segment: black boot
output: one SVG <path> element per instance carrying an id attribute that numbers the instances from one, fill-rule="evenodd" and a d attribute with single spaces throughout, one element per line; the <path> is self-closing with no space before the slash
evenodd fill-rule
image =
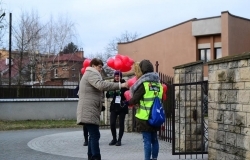
<path id="1" fill-rule="evenodd" d="M 121 146 L 121 141 L 117 141 L 116 146 Z"/>
<path id="2" fill-rule="evenodd" d="M 91 160 L 92 156 L 93 155 L 89 155 L 88 153 L 88 160 Z"/>
<path id="3" fill-rule="evenodd" d="M 110 145 L 115 145 L 117 142 L 118 141 L 113 139 L 109 144 Z"/>
<path id="4" fill-rule="evenodd" d="M 83 146 L 88 146 L 88 141 L 85 141 L 83 144 Z"/>
<path id="5" fill-rule="evenodd" d="M 92 156 L 91 160 L 101 160 L 101 155 L 96 155 L 98 156 Z"/>

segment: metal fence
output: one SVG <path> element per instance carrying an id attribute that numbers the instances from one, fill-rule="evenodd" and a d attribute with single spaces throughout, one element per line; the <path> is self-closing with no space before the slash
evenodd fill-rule
<path id="1" fill-rule="evenodd" d="M 36 86 L 28 86 L 12 85 L 10 86 L 0 86 L 0 99 L 17 99 L 24 98 L 28 99 L 33 98 L 77 98 L 77 91 L 76 89 L 77 85 L 73 85 L 55 86 L 50 85 L 52 86 L 45 85 L 47 86 L 42 85 Z"/>

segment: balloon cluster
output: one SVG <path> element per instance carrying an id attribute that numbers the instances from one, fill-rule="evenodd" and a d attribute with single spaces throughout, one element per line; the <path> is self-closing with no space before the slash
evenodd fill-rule
<path id="1" fill-rule="evenodd" d="M 91 59 L 85 59 L 83 63 L 83 68 L 81 69 L 81 73 L 84 74 L 87 67 L 90 66 Z"/>
<path id="2" fill-rule="evenodd" d="M 120 70 L 122 72 L 126 72 L 131 70 L 132 66 L 134 63 L 134 61 L 130 58 L 127 56 L 122 55 L 118 54 L 113 58 L 113 57 L 108 59 L 107 64 L 109 67 L 115 70 Z"/>

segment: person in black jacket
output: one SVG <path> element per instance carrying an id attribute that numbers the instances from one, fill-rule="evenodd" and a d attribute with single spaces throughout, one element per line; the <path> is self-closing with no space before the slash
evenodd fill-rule
<path id="1" fill-rule="evenodd" d="M 86 126 L 84 125 L 83 124 L 83 129 L 84 141 L 83 146 L 88 146 L 88 131 Z M 79 86 L 79 84 L 74 90 L 74 94 L 76 98 L 80 98 L 78 96 Z"/>
<path id="2" fill-rule="evenodd" d="M 121 146 L 121 141 L 123 136 L 124 130 L 124 123 L 126 114 L 128 114 L 128 105 L 124 102 L 126 102 L 126 98 L 124 96 L 124 92 L 129 89 L 125 88 L 121 88 L 120 90 L 110 91 L 107 92 L 106 95 L 107 98 L 112 98 L 112 100 L 110 106 L 110 123 L 111 131 L 113 138 L 109 145 L 112 145 Z M 115 71 L 114 76 L 114 82 L 119 82 L 124 83 L 125 81 L 126 80 L 122 79 L 122 73 L 119 71 Z M 119 114 L 119 136 L 117 140 L 116 127 L 116 121 Z"/>

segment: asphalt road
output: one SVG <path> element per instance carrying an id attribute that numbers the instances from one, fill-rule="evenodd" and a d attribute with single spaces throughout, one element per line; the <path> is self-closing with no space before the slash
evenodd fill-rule
<path id="1" fill-rule="evenodd" d="M 78 128 L 78 129 L 72 128 L 74 129 L 36 129 L 28 130 L 8 131 L 0 131 L 0 160 L 76 160 L 80 159 L 83 160 L 83 158 L 69 157 L 62 156 L 58 155 L 50 154 L 43 152 L 37 151 L 32 149 L 27 145 L 29 141 L 30 141 L 35 138 L 46 135 L 54 134 L 64 132 L 77 131 L 82 130 Z M 83 154 L 85 154 L 84 151 Z"/>

